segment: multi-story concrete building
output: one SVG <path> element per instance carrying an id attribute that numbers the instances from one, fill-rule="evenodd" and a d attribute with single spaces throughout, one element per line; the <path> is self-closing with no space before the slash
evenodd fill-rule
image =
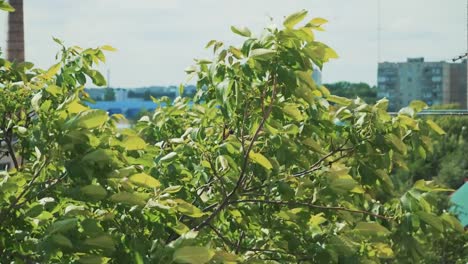
<path id="1" fill-rule="evenodd" d="M 378 68 L 378 97 L 382 98 L 386 97 L 390 101 L 389 106 L 389 110 L 395 111 L 407 105 L 414 100 L 421 100 L 425 102 L 429 105 L 448 104 L 457 104 L 462 108 L 467 109 L 467 102 L 466 97 L 467 91 L 466 60 L 460 63 L 436 62 L 425 62 L 423 58 L 409 58 L 407 62 L 393 63 L 387 62 L 379 63 Z"/>

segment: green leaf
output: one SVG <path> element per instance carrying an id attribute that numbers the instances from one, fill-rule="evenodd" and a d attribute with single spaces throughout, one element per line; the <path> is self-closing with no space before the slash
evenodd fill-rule
<path id="1" fill-rule="evenodd" d="M 419 112 L 423 110 L 428 108 L 427 104 L 424 102 L 419 100 L 415 100 L 411 102 L 409 106 L 414 109 L 415 112 Z"/>
<path id="2" fill-rule="evenodd" d="M 389 259 L 394 258 L 394 253 L 390 245 L 383 243 L 377 243 L 373 245 L 377 252 L 377 257 L 385 259 Z"/>
<path id="3" fill-rule="evenodd" d="M 75 215 L 80 215 L 85 213 L 86 212 L 86 208 L 83 206 L 79 206 L 71 204 L 66 207 L 64 211 L 64 215 L 70 216 Z"/>
<path id="4" fill-rule="evenodd" d="M 84 256 L 80 256 L 78 262 L 84 264 L 104 264 L 108 263 L 111 259 L 106 257 L 97 256 L 93 255 L 88 255 Z"/>
<path id="5" fill-rule="evenodd" d="M 75 114 L 88 110 L 89 108 L 83 105 L 77 101 L 72 101 L 74 102 L 70 103 L 66 109 L 69 113 Z"/>
<path id="6" fill-rule="evenodd" d="M 37 112 L 40 110 L 40 105 L 39 103 L 42 97 L 42 92 L 38 92 L 40 93 L 35 94 L 31 100 L 31 104 L 34 110 Z"/>
<path id="7" fill-rule="evenodd" d="M 107 191 L 101 186 L 99 185 L 95 185 L 91 184 L 93 185 L 88 185 L 81 188 L 80 190 L 84 195 L 89 197 L 96 201 L 104 199 L 107 195 Z"/>
<path id="8" fill-rule="evenodd" d="M 308 12 L 305 10 L 303 10 L 292 14 L 287 17 L 283 23 L 283 25 L 287 28 L 292 28 L 299 23 L 306 17 Z"/>
<path id="9" fill-rule="evenodd" d="M 92 80 L 95 85 L 100 86 L 105 86 L 107 83 L 105 77 L 98 71 L 93 70 L 89 72 L 91 73 L 89 74 L 88 74 Z"/>
<path id="10" fill-rule="evenodd" d="M 328 220 L 324 217 L 324 213 L 318 213 L 320 214 L 312 215 L 309 220 L 309 224 L 316 227 L 326 222 Z"/>
<path id="11" fill-rule="evenodd" d="M 84 244 L 90 246 L 108 250 L 113 250 L 115 249 L 114 242 L 111 236 L 110 236 L 106 234 L 103 234 L 96 237 L 88 238 L 84 241 Z"/>
<path id="12" fill-rule="evenodd" d="M 70 124 L 75 127 L 82 128 L 90 129 L 102 126 L 108 119 L 107 111 L 101 110 L 91 109 L 83 112 L 82 112 L 73 119 L 72 119 Z"/>
<path id="13" fill-rule="evenodd" d="M 252 33 L 251 32 L 248 28 L 244 27 L 239 27 L 231 26 L 231 31 L 234 33 L 244 37 L 251 37 Z"/>
<path id="14" fill-rule="evenodd" d="M 256 153 L 252 151 L 249 154 L 249 159 L 250 159 L 254 162 L 260 165 L 269 170 L 271 170 L 273 167 L 271 163 L 266 157 L 259 153 Z"/>
<path id="15" fill-rule="evenodd" d="M 326 98 L 326 99 L 331 102 L 335 103 L 339 105 L 346 106 L 350 105 L 353 102 L 350 99 L 343 97 L 332 95 L 331 95 Z"/>
<path id="16" fill-rule="evenodd" d="M 446 133 L 441 127 L 431 120 L 426 120 L 426 122 L 433 131 L 440 135 L 445 135 Z"/>
<path id="17" fill-rule="evenodd" d="M 421 191 L 428 192 L 452 192 L 456 190 L 452 189 L 441 187 L 437 185 L 432 181 L 419 180 L 414 183 L 413 188 L 414 188 Z"/>
<path id="18" fill-rule="evenodd" d="M 176 222 L 178 223 L 175 225 L 170 226 L 172 230 L 174 230 L 177 234 L 182 235 L 190 231 L 190 229 L 184 224 L 180 222 Z"/>
<path id="19" fill-rule="evenodd" d="M 327 20 L 323 18 L 314 18 L 308 22 L 308 25 L 316 27 L 319 27 L 324 24 L 328 23 L 328 20 Z"/>
<path id="20" fill-rule="evenodd" d="M 160 182 L 151 176 L 144 173 L 138 173 L 140 174 L 135 174 L 129 177 L 129 181 L 138 186 L 150 188 L 157 188 L 160 186 Z"/>
<path id="21" fill-rule="evenodd" d="M 175 152 L 171 152 L 161 158 L 160 161 L 163 162 L 169 162 L 177 158 L 177 153 Z"/>
<path id="22" fill-rule="evenodd" d="M 163 190 L 163 193 L 175 193 L 179 192 L 182 188 L 182 186 L 180 185 L 176 185 L 178 186 L 171 186 Z"/>
<path id="23" fill-rule="evenodd" d="M 407 150 L 407 147 L 405 143 L 397 136 L 393 134 L 389 134 L 385 136 L 385 138 L 388 142 L 392 144 L 393 148 L 402 154 L 406 154 Z"/>
<path id="24" fill-rule="evenodd" d="M 124 139 L 126 140 L 123 141 L 123 145 L 126 149 L 131 151 L 134 150 L 144 150 L 146 147 L 146 142 L 141 138 L 137 136 L 130 136 Z"/>
<path id="25" fill-rule="evenodd" d="M 356 187 L 358 186 L 358 184 L 350 175 L 346 174 L 347 175 L 337 175 L 330 177 L 331 179 L 330 184 L 329 184 L 331 189 L 337 193 L 344 193 L 348 192 L 352 190 Z"/>
<path id="26" fill-rule="evenodd" d="M 319 143 L 312 139 L 312 138 L 308 138 L 302 141 L 302 143 L 306 146 L 308 147 L 315 152 L 322 154 L 325 154 L 325 152 L 319 144 Z"/>
<path id="27" fill-rule="evenodd" d="M 295 121 L 300 121 L 304 120 L 304 116 L 303 118 L 301 111 L 298 109 L 297 105 L 291 104 L 286 104 L 286 105 L 282 107 L 282 111 L 289 117 L 293 119 Z"/>
<path id="28" fill-rule="evenodd" d="M 56 244 L 59 246 L 71 249 L 73 246 L 72 242 L 68 238 L 61 234 L 55 234 L 51 236 L 51 240 Z"/>
<path id="29" fill-rule="evenodd" d="M 174 252 L 173 259 L 173 261 L 179 263 L 202 264 L 207 263 L 212 259 L 215 254 L 215 252 L 211 249 L 205 247 L 191 246 L 187 246 L 178 249 Z"/>
<path id="30" fill-rule="evenodd" d="M 368 236 L 385 236 L 390 234 L 391 232 L 386 228 L 376 222 L 359 222 L 354 229 L 354 231 L 361 235 Z"/>
<path id="31" fill-rule="evenodd" d="M 0 1 L 0 10 L 3 10 L 7 12 L 14 12 L 15 10 L 10 4 L 4 1 Z"/>
<path id="32" fill-rule="evenodd" d="M 429 213 L 422 211 L 420 211 L 416 213 L 420 218 L 422 221 L 429 225 L 433 227 L 440 232 L 444 232 L 444 228 L 441 219 L 437 216 L 431 213 Z"/>
<path id="33" fill-rule="evenodd" d="M 419 130 L 418 123 L 417 121 L 412 118 L 405 115 L 399 115 L 398 118 L 399 119 L 401 123 L 414 130 Z"/>
<path id="34" fill-rule="evenodd" d="M 72 218 L 70 219 L 60 220 L 53 223 L 48 229 L 48 233 L 51 234 L 58 233 L 62 233 L 75 228 L 77 227 L 78 220 L 76 218 Z"/>
<path id="35" fill-rule="evenodd" d="M 240 50 L 236 48 L 231 46 L 229 49 L 229 50 L 234 56 L 235 57 L 238 59 L 242 59 L 243 58 L 243 54 L 241 50 L 240 52 Z"/>
<path id="36" fill-rule="evenodd" d="M 146 204 L 145 200 L 141 197 L 135 194 L 126 192 L 118 192 L 120 193 L 113 194 L 110 198 L 110 200 L 114 202 L 121 203 L 129 205 L 138 205 L 143 206 Z"/>
<path id="37" fill-rule="evenodd" d="M 250 52 L 250 57 L 260 61 L 266 61 L 271 59 L 275 56 L 276 52 L 276 51 L 270 49 L 266 49 L 260 48 L 259 49 L 255 49 Z"/>
<path id="38" fill-rule="evenodd" d="M 201 210 L 193 205 L 182 200 L 178 199 L 179 200 L 176 200 L 178 204 L 176 207 L 176 210 L 183 214 L 194 218 L 198 218 L 203 216 L 205 215 L 202 210 Z"/>

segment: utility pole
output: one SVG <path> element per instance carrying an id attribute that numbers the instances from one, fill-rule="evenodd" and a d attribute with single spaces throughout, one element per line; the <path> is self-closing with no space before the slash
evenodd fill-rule
<path id="1" fill-rule="evenodd" d="M 381 61 L 381 35 L 382 31 L 381 18 L 381 0 L 377 0 L 377 63 L 380 63 Z"/>

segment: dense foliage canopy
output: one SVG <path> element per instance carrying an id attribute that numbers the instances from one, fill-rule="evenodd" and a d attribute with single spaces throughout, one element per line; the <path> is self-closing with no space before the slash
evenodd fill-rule
<path id="1" fill-rule="evenodd" d="M 464 231 L 457 219 L 439 207 L 434 197 L 447 190 L 423 179 L 401 192 L 396 190 L 390 174 L 394 167 L 405 166 L 406 155 L 415 151 L 421 154 L 433 151 L 428 133 L 445 134 L 434 122 L 417 120 L 414 114 L 426 106 L 416 101 L 393 118 L 386 111 L 388 102 L 384 99 L 371 106 L 359 99 L 353 100 L 331 95 L 326 88 L 317 86 L 311 78 L 313 65 L 321 66 L 337 56 L 331 48 L 315 39 L 314 32 L 321 29 L 326 20 L 317 17 L 298 27 L 308 12 L 302 11 L 287 17 L 282 28 L 269 27 L 259 36 L 255 36 L 245 27 L 232 27 L 233 32 L 246 39 L 241 47 L 227 46 L 218 41 L 210 41 L 207 46 L 215 52 L 212 60 L 201 59 L 185 71 L 197 77 L 198 92 L 193 101 L 178 97 L 174 102 L 155 100 L 159 107 L 149 116 L 142 117 L 133 129 L 118 130 L 115 125 L 124 117 L 88 108 L 84 102 L 90 100 L 84 90 L 87 79 L 98 85 L 105 85 L 105 79 L 94 67 L 105 60 L 104 51 L 112 51 L 113 47 L 105 46 L 94 49 L 61 46 L 58 62 L 47 70 L 36 69 L 31 63 L 15 63 L 0 59 L 0 128 L 1 154 L 12 157 L 15 169 L 0 174 L 0 256 L 4 263 L 340 263 L 384 263 L 394 260 L 399 263 L 430 263 L 425 247 Z M 453 256 L 463 264 L 462 253 Z"/>

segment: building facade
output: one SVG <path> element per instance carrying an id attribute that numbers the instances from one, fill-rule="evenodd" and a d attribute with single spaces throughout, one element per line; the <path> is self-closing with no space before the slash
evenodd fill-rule
<path id="1" fill-rule="evenodd" d="M 405 62 L 393 63 L 387 62 L 379 63 L 378 68 L 378 98 L 385 98 L 389 99 L 389 110 L 396 111 L 406 106 L 413 100 L 421 100 L 425 102 L 429 105 L 452 104 L 458 104 L 462 109 L 467 109 L 467 102 L 466 97 L 467 91 L 466 60 L 460 63 L 436 62 L 425 62 L 423 58 L 410 58 Z"/>

